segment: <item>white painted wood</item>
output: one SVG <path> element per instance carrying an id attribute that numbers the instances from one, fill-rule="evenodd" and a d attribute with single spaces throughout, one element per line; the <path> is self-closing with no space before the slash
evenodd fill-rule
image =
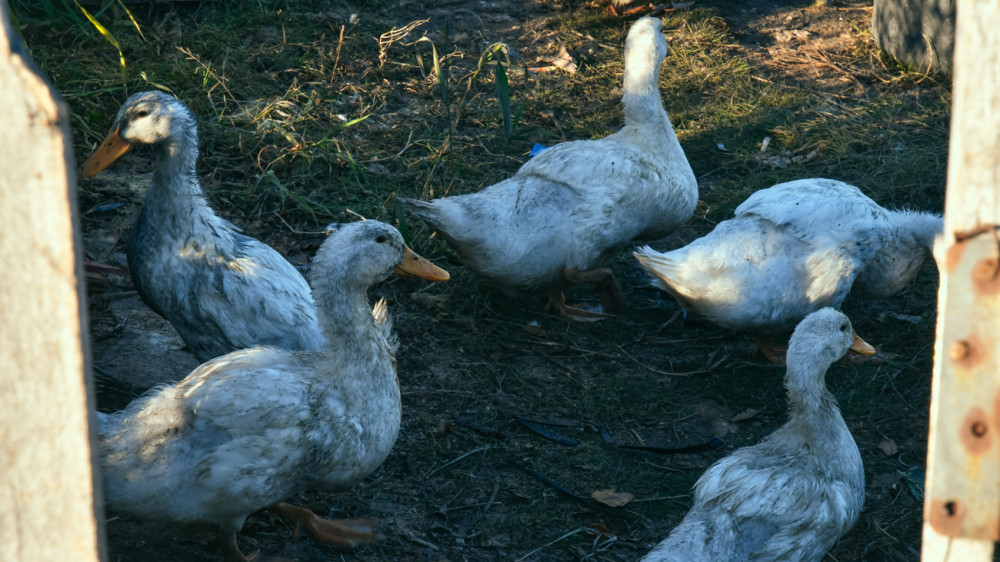
<path id="1" fill-rule="evenodd" d="M 1000 223 L 1000 35 L 1000 4 L 992 0 L 958 0 L 951 130 L 944 233 L 935 250 L 941 275 L 931 412 L 922 555 L 924 561 L 986 562 L 993 559 L 994 541 L 1000 533 L 1000 323 L 1000 296 L 975 287 L 976 265 L 1000 253 L 1000 243 L 992 230 L 970 235 L 982 226 Z M 969 433 L 976 420 L 981 421 L 982 436 L 972 440 Z M 974 340 L 975 357 L 969 358 L 967 342 Z"/>
<path id="2" fill-rule="evenodd" d="M 75 194 L 66 109 L 30 59 L 10 25 L 6 3 L 0 0 L 0 106 L 3 110 L 0 139 L 3 154 L 0 169 L 0 371 L 0 541 L 4 560 L 31 562 L 99 561 L 101 552 L 99 507 L 95 503 L 95 478 L 92 460 L 91 407 L 93 402 L 87 383 L 88 351 L 75 214 Z"/>

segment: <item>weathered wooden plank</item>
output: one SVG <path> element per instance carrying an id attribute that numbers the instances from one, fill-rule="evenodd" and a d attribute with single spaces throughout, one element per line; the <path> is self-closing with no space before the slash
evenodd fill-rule
<path id="1" fill-rule="evenodd" d="M 1000 536 L 1000 260 L 1000 232 L 992 227 L 1000 223 L 1000 40 L 1000 4 L 991 0 L 958 0 L 952 116 L 944 235 L 935 250 L 941 274 L 929 441 L 927 482 L 924 511 L 923 560 L 972 562 L 992 560 L 993 544 Z"/>
<path id="2" fill-rule="evenodd" d="M 101 552 L 91 442 L 91 398 L 86 379 L 88 361 L 75 211 L 72 160 L 65 107 L 36 68 L 10 26 L 6 3 L 0 0 L 0 104 L 4 115 L 0 135 L 4 154 L 0 172 L 0 262 L 3 266 L 3 279 L 0 285 L 0 508 L 0 540 L 6 561 L 98 561 Z"/>

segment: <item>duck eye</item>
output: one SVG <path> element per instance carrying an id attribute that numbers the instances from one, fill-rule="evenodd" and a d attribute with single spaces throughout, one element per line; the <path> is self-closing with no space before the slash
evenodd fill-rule
<path id="1" fill-rule="evenodd" d="M 385 234 L 379 234 L 375 239 L 376 242 L 380 244 L 387 242 L 388 238 Z"/>
<path id="2" fill-rule="evenodd" d="M 843 323 L 840 328 L 841 331 L 845 331 L 846 332 L 848 328 L 848 325 L 845 323 Z"/>
<path id="3" fill-rule="evenodd" d="M 138 118 L 143 118 L 149 116 L 150 112 L 146 109 L 141 109 L 136 112 L 135 115 Z"/>

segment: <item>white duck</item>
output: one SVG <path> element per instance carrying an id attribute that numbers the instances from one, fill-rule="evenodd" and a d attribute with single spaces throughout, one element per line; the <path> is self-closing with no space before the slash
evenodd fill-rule
<path id="1" fill-rule="evenodd" d="M 826 307 L 807 316 L 794 330 L 787 354 L 787 373 L 785 379 L 790 409 L 788 422 L 756 445 L 742 448 L 712 465 L 696 482 L 693 507 L 668 537 L 642 560 L 646 562 L 817 561 L 855 524 L 865 500 L 864 472 L 860 453 L 824 380 L 827 369 L 846 353 L 856 339 L 846 315 Z"/>
<path id="2" fill-rule="evenodd" d="M 134 285 L 142 298 L 150 307 L 170 321 L 187 346 L 202 362 L 232 351 L 258 345 L 272 345 L 297 350 L 321 348 L 323 342 L 308 284 L 299 272 L 271 247 L 253 238 L 240 234 L 237 228 L 214 213 L 205 200 L 195 170 L 198 152 L 196 122 L 189 109 L 180 101 L 164 92 L 152 91 L 133 94 L 120 109 L 106 139 L 82 167 L 80 174 L 87 178 L 99 172 L 136 145 L 152 145 L 158 160 L 143 208 L 129 240 L 128 263 Z"/>
<path id="3" fill-rule="evenodd" d="M 227 561 L 245 561 L 235 539 L 247 515 L 266 508 L 296 521 L 319 539 L 344 546 L 376 539 L 373 520 L 327 520 L 281 501 L 303 490 L 324 487 L 344 488 L 365 477 L 383 462 L 395 442 L 400 424 L 400 396 L 394 361 L 395 344 L 383 300 L 372 310 L 367 301 L 366 289 L 397 271 L 436 281 L 447 280 L 449 274 L 411 252 L 396 229 L 374 220 L 340 226 L 318 249 L 310 275 L 326 346 L 319 351 L 291 351 L 276 347 L 258 347 L 237 351 L 202 364 L 182 381 L 155 389 L 114 415 L 99 414 L 99 451 L 106 502 L 111 509 L 146 519 L 209 523 L 222 531 Z"/>
<path id="4" fill-rule="evenodd" d="M 931 250 L 934 237 L 943 227 L 941 216 L 931 213 L 886 210 L 864 195 L 857 187 L 835 180 L 815 178 L 782 183 L 754 193 L 735 210 L 735 217 L 718 224 L 710 233 L 677 250 L 661 253 L 644 246 L 634 256 L 654 277 L 653 284 L 672 294 L 686 310 L 726 329 L 769 336 L 786 333 L 807 314 L 824 307 L 838 308 L 852 288 L 863 296 L 886 297 L 896 293 L 912 279 Z"/>
<path id="5" fill-rule="evenodd" d="M 610 269 L 595 269 L 635 239 L 658 239 L 686 222 L 692 215 L 698 196 L 696 179 L 673 130 L 659 95 L 659 68 L 668 51 L 659 19 L 639 18 L 630 28 L 625 45 L 624 93 L 625 127 L 603 139 L 566 142 L 549 148 L 525 163 L 513 177 L 473 194 L 449 197 L 428 202 L 404 199 L 412 211 L 443 235 L 467 266 L 514 292 L 542 293 L 549 297 L 549 304 L 573 319 L 585 319 L 594 315 L 566 305 L 561 291 L 572 283 L 593 283 L 599 290 L 604 311 L 614 313 L 622 308 L 622 293 Z"/>

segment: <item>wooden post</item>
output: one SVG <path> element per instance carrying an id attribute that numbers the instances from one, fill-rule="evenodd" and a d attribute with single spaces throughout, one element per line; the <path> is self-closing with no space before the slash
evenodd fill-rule
<path id="1" fill-rule="evenodd" d="M 100 503 L 95 501 L 95 474 L 92 461 L 92 395 L 88 389 L 89 363 L 75 206 L 76 202 L 66 108 L 31 60 L 10 23 L 7 4 L 0 0 L 0 107 L 4 113 L 0 129 L 0 145 L 4 153 L 0 167 L 0 261 L 3 271 L 0 283 L 0 543 L 5 560 L 29 562 L 97 561 L 102 553 Z"/>
<path id="2" fill-rule="evenodd" d="M 952 115 L 944 233 L 935 250 L 941 274 L 931 409 L 922 557 L 924 561 L 984 562 L 992 560 L 994 542 L 1000 539 L 1000 228 L 1000 32 L 1000 4 L 993 0 L 958 0 Z"/>

